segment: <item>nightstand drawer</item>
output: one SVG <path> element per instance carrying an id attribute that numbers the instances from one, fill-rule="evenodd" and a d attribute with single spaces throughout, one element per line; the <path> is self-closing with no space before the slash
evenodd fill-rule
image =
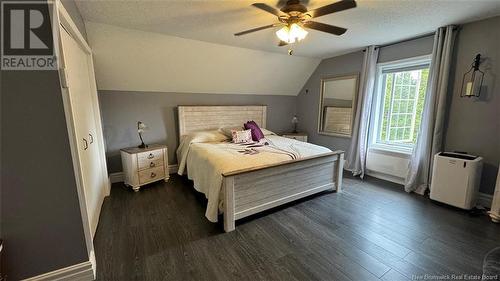
<path id="1" fill-rule="evenodd" d="M 141 171 L 139 171 L 139 182 L 140 184 L 144 184 L 150 182 L 160 179 L 164 178 L 164 167 L 162 166 L 163 167 L 158 167 L 145 170 Z"/>
<path id="2" fill-rule="evenodd" d="M 159 160 L 163 160 L 163 150 L 159 149 L 160 150 L 155 150 L 139 153 L 137 154 L 138 162 L 141 163 L 147 162 L 148 164 L 150 161 Z"/>
<path id="3" fill-rule="evenodd" d="M 124 174 L 124 180 L 125 184 L 132 187 L 134 191 L 139 191 L 141 186 L 155 181 L 162 180 L 167 181 L 169 177 L 168 172 L 168 149 L 165 145 L 157 144 L 152 144 L 145 148 L 132 147 L 121 149 L 121 155 Z"/>
<path id="4" fill-rule="evenodd" d="M 162 167 L 164 166 L 163 159 L 153 160 L 145 159 L 142 159 L 138 160 L 138 166 L 139 170 L 149 169 L 152 168 L 158 167 Z"/>

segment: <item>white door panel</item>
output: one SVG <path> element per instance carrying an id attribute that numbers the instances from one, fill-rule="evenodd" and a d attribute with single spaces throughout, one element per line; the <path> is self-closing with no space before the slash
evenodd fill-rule
<path id="1" fill-rule="evenodd" d="M 97 130 L 95 115 L 92 98 L 91 78 L 89 75 L 89 56 L 71 36 L 61 27 L 61 37 L 64 53 L 65 70 L 67 80 L 70 104 L 71 104 L 75 132 L 78 143 L 78 149 L 79 159 L 83 181 L 84 191 L 91 232 L 94 234 L 96 229 L 105 186 L 102 175 L 103 171 L 100 160 Z"/>

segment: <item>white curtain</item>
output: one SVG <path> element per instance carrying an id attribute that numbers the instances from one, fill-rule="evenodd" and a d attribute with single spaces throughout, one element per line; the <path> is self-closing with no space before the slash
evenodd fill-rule
<path id="1" fill-rule="evenodd" d="M 500 222 L 500 169 L 499 169 L 496 182 L 496 187 L 494 192 L 493 199 L 490 212 L 489 213 L 493 221 Z"/>
<path id="2" fill-rule="evenodd" d="M 418 138 L 410 161 L 409 172 L 405 181 L 405 190 L 408 192 L 414 192 L 422 194 L 429 188 L 433 156 L 442 150 L 443 142 L 443 134 L 447 95 L 448 91 L 449 73 L 451 62 L 455 35 L 454 26 L 446 26 L 438 29 L 435 34 L 433 50 L 426 96 Z"/>
<path id="3" fill-rule="evenodd" d="M 359 175 L 362 179 L 364 176 L 366 159 L 366 155 L 368 143 L 368 134 L 374 89 L 377 62 L 379 49 L 374 46 L 370 46 L 365 49 L 364 60 L 360 80 L 358 97 L 354 124 L 352 132 L 351 143 L 347 155 L 346 163 L 345 167 L 356 176 Z"/>

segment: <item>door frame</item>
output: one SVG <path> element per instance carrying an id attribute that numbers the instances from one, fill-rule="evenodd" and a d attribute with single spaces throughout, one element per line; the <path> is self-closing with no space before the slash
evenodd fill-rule
<path id="1" fill-rule="evenodd" d="M 107 174 L 107 167 L 105 155 L 105 146 L 102 129 L 101 115 L 98 100 L 93 61 L 93 56 L 92 51 L 69 14 L 63 6 L 60 0 L 55 0 L 54 24 L 53 28 L 54 39 L 57 44 L 55 51 L 57 59 L 59 77 L 69 139 L 73 165 L 75 176 L 83 227 L 89 261 L 91 261 L 95 279 L 96 273 L 96 265 L 93 242 L 94 232 L 91 227 L 91 223 L 89 219 L 83 182 L 83 176 L 81 172 L 80 154 L 72 112 L 72 108 L 69 96 L 70 92 L 67 86 L 67 78 L 65 70 L 65 64 L 63 55 L 64 51 L 60 34 L 61 28 L 65 29 L 88 55 L 89 63 L 89 77 L 91 82 L 91 97 L 94 108 L 94 117 L 96 124 L 96 140 L 98 147 L 100 163 L 102 171 L 103 183 L 105 183 L 104 197 L 109 195 L 110 191 L 110 183 Z"/>

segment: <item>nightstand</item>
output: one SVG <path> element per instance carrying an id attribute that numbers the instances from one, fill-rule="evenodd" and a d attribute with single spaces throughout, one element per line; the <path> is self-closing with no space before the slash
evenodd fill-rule
<path id="1" fill-rule="evenodd" d="M 286 133 L 281 136 L 283 137 L 293 139 L 305 142 L 307 142 L 308 137 L 307 134 L 303 133 Z"/>
<path id="2" fill-rule="evenodd" d="M 150 145 L 146 148 L 138 148 L 136 147 L 121 149 L 121 156 L 124 175 L 124 180 L 125 184 L 132 187 L 135 192 L 139 191 L 140 187 L 146 184 L 161 180 L 167 181 L 169 179 L 168 166 L 168 153 L 167 146 L 155 144 L 156 145 Z"/>

